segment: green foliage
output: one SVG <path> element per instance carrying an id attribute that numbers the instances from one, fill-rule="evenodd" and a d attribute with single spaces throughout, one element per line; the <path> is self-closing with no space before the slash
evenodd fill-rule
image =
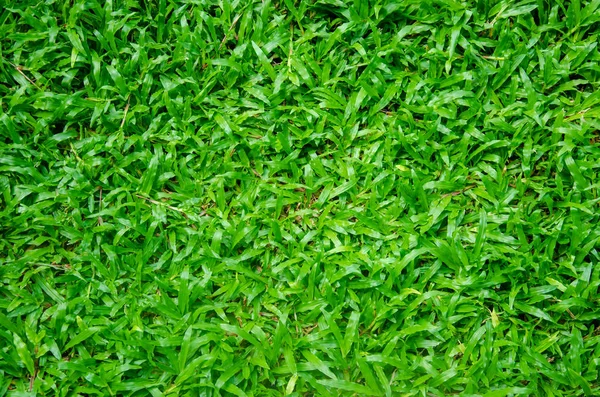
<path id="1" fill-rule="evenodd" d="M 599 224 L 600 60 L 600 0 L 354 0 L 147 0 L 10 0 L 0 10 L 0 396 L 330 396 L 600 396 Z"/>

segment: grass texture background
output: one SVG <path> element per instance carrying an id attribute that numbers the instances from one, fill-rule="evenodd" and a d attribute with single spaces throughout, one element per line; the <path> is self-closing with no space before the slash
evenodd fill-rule
<path id="1" fill-rule="evenodd" d="M 600 396 L 599 218 L 600 0 L 353 0 L 176 0 L 5 0 L 0 8 L 0 396 L 453 396 Z"/>

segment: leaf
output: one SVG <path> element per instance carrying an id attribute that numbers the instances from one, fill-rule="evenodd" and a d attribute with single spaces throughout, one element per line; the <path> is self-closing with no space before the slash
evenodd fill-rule
<path id="1" fill-rule="evenodd" d="M 276 73 L 273 67 L 261 48 L 253 41 L 252 42 L 252 46 L 261 64 L 273 82 L 274 81 L 275 81 L 277 77 Z"/>
<path id="2" fill-rule="evenodd" d="M 159 159 L 158 155 L 154 155 L 151 159 L 149 164 L 142 177 L 140 189 L 140 192 L 144 194 L 149 194 L 155 182 L 159 164 Z"/>
<path id="3" fill-rule="evenodd" d="M 532 306 L 519 302 L 515 302 L 515 306 L 517 309 L 522 311 L 533 316 L 543 319 L 547 321 L 554 322 L 554 321 L 551 316 L 547 314 L 547 313 L 536 307 Z"/>
<path id="4" fill-rule="evenodd" d="M 362 395 L 378 396 L 380 393 L 368 387 L 355 383 L 343 380 L 335 380 L 318 380 L 317 382 L 327 387 L 339 390 L 352 392 L 354 393 L 358 393 Z"/>
<path id="5" fill-rule="evenodd" d="M 336 379 L 336 377 L 334 373 L 329 369 L 327 365 L 312 353 L 308 351 L 304 350 L 303 352 L 302 350 L 302 355 L 306 358 L 308 362 L 312 364 L 321 372 L 327 376 L 332 379 Z"/>
<path id="6" fill-rule="evenodd" d="M 567 156 L 565 159 L 565 164 L 575 180 L 578 186 L 585 189 L 589 186 L 589 182 L 585 179 L 580 170 L 579 167 L 571 156 Z"/>
<path id="7" fill-rule="evenodd" d="M 341 347 L 342 355 L 344 358 L 350 352 L 352 345 L 355 341 L 358 336 L 357 330 L 358 330 L 359 321 L 360 317 L 360 313 L 356 312 L 352 312 L 348 321 L 344 336 L 343 343 Z"/>
<path id="8" fill-rule="evenodd" d="M 63 350 L 67 350 L 72 348 L 78 345 L 89 338 L 102 329 L 101 327 L 91 327 L 89 328 L 84 330 L 71 339 L 63 349 Z"/>
<path id="9" fill-rule="evenodd" d="M 35 368 L 31 353 L 26 343 L 15 333 L 13 335 L 13 342 L 15 346 L 18 355 L 22 362 L 25 366 L 32 377 L 35 373 Z"/>

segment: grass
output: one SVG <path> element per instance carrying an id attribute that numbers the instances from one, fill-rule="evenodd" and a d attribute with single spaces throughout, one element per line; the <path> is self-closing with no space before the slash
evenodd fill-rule
<path id="1" fill-rule="evenodd" d="M 600 396 L 599 222 L 600 94 L 600 0 L 374 0 L 370 1 L 312 0 L 138 0 L 8 0 L 0 10 L 0 396 L 450 396 Z"/>

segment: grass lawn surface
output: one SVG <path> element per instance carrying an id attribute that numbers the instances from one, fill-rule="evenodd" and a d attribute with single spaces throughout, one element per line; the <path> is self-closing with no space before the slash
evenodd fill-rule
<path id="1" fill-rule="evenodd" d="M 421 396 L 600 396 L 600 305 L 600 205 L 598 173 L 600 169 L 600 0 L 174 0 L 0 0 L 0 397 L 55 396 Z"/>

